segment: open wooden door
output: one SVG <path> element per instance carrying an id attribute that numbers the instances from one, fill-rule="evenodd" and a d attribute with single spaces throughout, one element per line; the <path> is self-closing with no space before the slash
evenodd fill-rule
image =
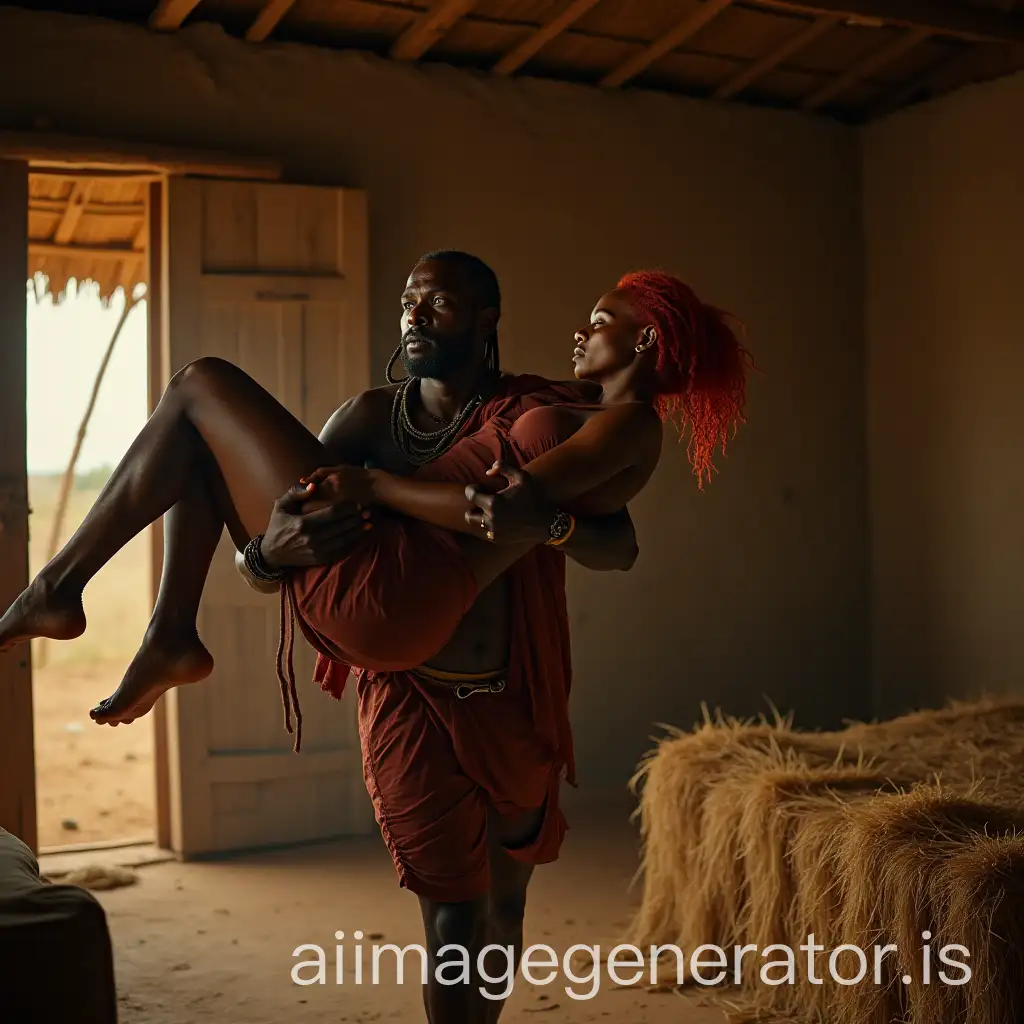
<path id="1" fill-rule="evenodd" d="M 340 403 L 369 386 L 367 210 L 362 192 L 291 185 L 171 178 L 167 185 L 163 214 L 164 380 L 199 356 L 216 355 L 237 363 L 317 434 Z M 366 833 L 376 828 L 364 786 L 352 693 L 339 705 L 312 684 L 313 652 L 298 634 L 295 665 L 304 716 L 302 753 L 292 753 L 293 737 L 285 731 L 275 659 L 279 635 L 279 601 L 251 592 L 234 569 L 234 549 L 225 531 L 211 571 L 200 613 L 200 634 L 217 663 L 213 676 L 202 684 L 169 692 L 166 707 L 171 846 L 183 858 Z"/>
<path id="2" fill-rule="evenodd" d="M 0 161 L 0 615 L 28 584 L 28 505 L 26 411 L 26 290 L 28 259 L 28 164 L 16 161 Z M 36 851 L 37 843 L 33 708 L 30 647 L 23 645 L 6 654 L 0 654 L 0 824 Z"/>

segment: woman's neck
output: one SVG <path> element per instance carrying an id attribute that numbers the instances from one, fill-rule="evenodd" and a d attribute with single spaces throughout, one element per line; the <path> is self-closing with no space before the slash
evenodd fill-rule
<path id="1" fill-rule="evenodd" d="M 642 386 L 636 379 L 635 375 L 631 374 L 625 377 L 614 377 L 604 381 L 599 381 L 602 387 L 601 404 L 608 405 L 628 404 L 636 402 L 653 403 L 653 391 Z"/>

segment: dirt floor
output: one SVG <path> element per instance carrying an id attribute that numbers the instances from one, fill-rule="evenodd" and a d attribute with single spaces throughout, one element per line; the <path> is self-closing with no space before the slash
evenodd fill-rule
<path id="1" fill-rule="evenodd" d="M 148 839 L 154 836 L 155 794 L 152 721 L 143 720 L 127 728 L 98 727 L 89 719 L 88 710 L 116 688 L 143 635 L 150 612 L 149 538 L 145 533 L 126 546 L 94 579 L 84 594 L 88 625 L 86 635 L 69 643 L 33 643 L 33 675 L 39 840 L 40 848 L 127 839 Z M 33 575 L 45 564 L 60 484 L 56 477 L 30 478 L 31 525 L 30 566 Z M 101 480 L 84 478 L 73 488 L 60 543 L 66 542 L 97 498 Z"/>
<path id="2" fill-rule="evenodd" d="M 342 843 L 210 863 L 186 864 L 166 860 L 138 867 L 135 886 L 97 894 L 106 908 L 115 945 L 122 1024 L 268 1024 L 285 1020 L 321 1022 L 423 1021 L 418 954 L 408 954 L 406 984 L 397 984 L 393 953 L 384 955 L 378 984 L 372 984 L 370 945 L 422 943 L 416 898 L 397 887 L 393 867 L 379 836 Z M 145 534 L 130 544 L 97 576 L 84 595 L 90 630 L 79 641 L 33 648 L 40 847 L 152 837 L 154 829 L 153 734 L 148 721 L 117 729 L 96 727 L 87 710 L 116 687 L 140 640 L 149 616 L 149 547 Z M 526 942 L 550 945 L 560 960 L 574 943 L 610 949 L 629 916 L 637 894 L 627 891 L 637 864 L 636 844 L 624 802 L 613 813 L 575 812 L 562 862 L 539 869 L 531 893 Z M 613 1021 L 625 1024 L 719 1024 L 721 1017 L 672 991 L 648 991 L 645 983 L 626 989 L 616 987 L 602 966 L 593 998 L 573 999 L 565 988 L 585 995 L 595 987 L 585 952 L 572 980 L 561 967 L 549 985 L 531 985 L 519 975 L 501 1022 Z M 32 573 L 44 564 L 59 482 L 53 478 L 32 478 Z M 42 858 L 44 872 L 82 865 L 114 865 L 154 859 L 152 850 L 114 850 Z M 321 946 L 327 957 L 327 984 L 303 986 L 292 983 L 295 948 L 307 943 Z M 61 543 L 69 537 L 98 495 L 100 481 L 80 481 L 74 492 Z M 366 978 L 356 985 L 353 975 L 357 929 L 364 933 Z M 344 948 L 345 980 L 336 984 L 337 947 Z"/>
<path id="3" fill-rule="evenodd" d="M 382 957 L 378 985 L 372 985 L 370 945 L 422 943 L 416 899 L 398 886 L 382 841 L 376 837 L 212 863 L 162 863 L 139 868 L 136 886 L 96 894 L 106 908 L 115 946 L 122 1024 L 277 1024 L 281 1021 L 324 1022 L 423 1021 L 418 955 L 408 954 L 406 984 L 397 985 L 394 954 Z M 528 908 L 526 942 L 550 945 L 559 959 L 576 943 L 610 949 L 633 908 L 637 893 L 627 891 L 637 863 L 636 844 L 625 810 L 584 813 L 570 810 L 570 831 L 561 861 L 537 870 Z M 585 962 L 576 968 L 576 983 L 560 969 L 549 985 L 531 985 L 518 975 L 501 1023 L 610 1021 L 637 1024 L 722 1024 L 721 1014 L 673 991 L 649 992 L 645 983 L 617 989 L 603 966 L 594 998 L 575 1000 L 566 994 L 566 986 L 583 995 L 594 989 Z M 292 967 L 312 954 L 292 955 L 303 944 L 319 944 L 327 956 L 326 984 L 293 985 Z M 363 931 L 365 972 L 361 986 L 354 982 L 355 930 Z M 337 946 L 344 948 L 344 981 L 336 983 Z M 110 862 L 111 856 L 91 856 L 91 863 Z M 345 931 L 345 940 L 335 941 L 335 931 Z"/>

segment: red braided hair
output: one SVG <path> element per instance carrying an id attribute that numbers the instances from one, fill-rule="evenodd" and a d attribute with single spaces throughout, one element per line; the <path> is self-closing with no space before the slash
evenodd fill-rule
<path id="1" fill-rule="evenodd" d="M 688 424 L 690 431 L 687 453 L 701 490 L 715 469 L 712 454 L 719 443 L 724 455 L 728 438 L 745 420 L 743 413 L 746 397 L 746 370 L 750 356 L 726 321 L 730 315 L 701 301 L 683 281 L 662 271 L 644 270 L 623 275 L 616 288 L 628 294 L 639 318 L 653 322 L 658 330 L 656 371 L 657 381 L 656 409 L 663 421 L 673 421 L 683 437 Z"/>

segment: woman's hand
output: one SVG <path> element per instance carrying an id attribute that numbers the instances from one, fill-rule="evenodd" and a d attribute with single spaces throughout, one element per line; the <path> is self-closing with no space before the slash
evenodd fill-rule
<path id="1" fill-rule="evenodd" d="M 474 485 L 466 486 L 466 498 L 477 507 L 466 512 L 466 522 L 479 528 L 481 537 L 495 543 L 516 543 L 532 541 L 537 544 L 545 543 L 550 537 L 549 529 L 556 513 L 544 496 L 539 486 L 527 472 L 497 461 L 488 472 L 488 476 L 505 476 L 509 486 L 494 494 L 484 492 Z"/>

